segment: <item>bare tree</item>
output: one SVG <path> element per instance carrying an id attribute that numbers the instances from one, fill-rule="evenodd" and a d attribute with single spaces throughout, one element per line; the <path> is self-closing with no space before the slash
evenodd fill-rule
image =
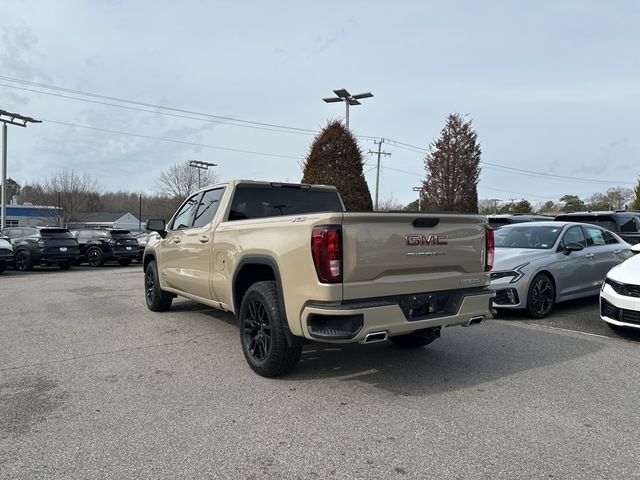
<path id="1" fill-rule="evenodd" d="M 36 182 L 23 187 L 20 200 L 42 205 L 56 206 L 63 210 L 62 222 L 65 226 L 76 217 L 78 213 L 86 209 L 90 202 L 97 197 L 99 190 L 98 181 L 85 173 L 81 174 L 72 170 L 64 169 L 52 177 L 40 182 Z"/>
<path id="2" fill-rule="evenodd" d="M 386 198 L 379 201 L 378 210 L 379 211 L 383 212 L 399 210 L 403 210 L 405 206 L 401 203 L 391 194 L 390 196 Z"/>
<path id="3" fill-rule="evenodd" d="M 162 171 L 156 182 L 156 189 L 160 192 L 168 196 L 183 199 L 198 189 L 199 173 L 200 170 L 200 185 L 205 186 L 217 182 L 217 175 L 211 170 L 201 170 L 189 166 L 188 162 L 183 163 L 177 163 Z"/>

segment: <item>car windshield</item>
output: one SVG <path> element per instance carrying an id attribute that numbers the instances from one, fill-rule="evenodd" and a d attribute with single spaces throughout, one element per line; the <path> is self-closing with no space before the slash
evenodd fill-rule
<path id="1" fill-rule="evenodd" d="M 512 227 L 505 227 L 495 232 L 495 247 L 512 248 L 541 249 L 549 249 L 553 248 L 559 235 L 562 230 L 562 226 L 541 226 L 520 225 Z"/>

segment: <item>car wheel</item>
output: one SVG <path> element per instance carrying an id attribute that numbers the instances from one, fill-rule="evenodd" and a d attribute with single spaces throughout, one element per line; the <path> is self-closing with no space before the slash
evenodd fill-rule
<path id="1" fill-rule="evenodd" d="M 92 248 L 87 254 L 87 260 L 89 265 L 93 267 L 101 267 L 104 263 L 104 256 L 101 250 L 97 248 Z"/>
<path id="2" fill-rule="evenodd" d="M 18 270 L 23 271 L 29 271 L 33 270 L 33 264 L 30 253 L 25 250 L 21 250 L 16 253 L 15 258 L 15 265 Z"/>
<path id="3" fill-rule="evenodd" d="M 156 312 L 167 311 L 171 306 L 173 298 L 172 294 L 161 289 L 160 286 L 156 261 L 151 261 L 148 265 L 145 274 L 145 296 L 147 307 L 152 311 Z"/>
<path id="4" fill-rule="evenodd" d="M 537 274 L 531 282 L 528 292 L 527 299 L 527 305 L 526 310 L 530 317 L 535 318 L 545 318 L 551 311 L 555 302 L 555 288 L 553 283 L 547 274 Z"/>
<path id="5" fill-rule="evenodd" d="M 407 334 L 389 337 L 390 342 L 394 344 L 395 346 L 408 349 L 413 348 L 417 348 L 425 346 L 433 342 L 437 337 L 428 329 L 421 329 Z"/>
<path id="6" fill-rule="evenodd" d="M 127 266 L 131 264 L 131 259 L 122 259 L 117 262 L 122 266 Z"/>
<path id="7" fill-rule="evenodd" d="M 251 369 L 258 374 L 265 377 L 274 377 L 290 372 L 300 360 L 302 350 L 302 346 L 290 347 L 287 342 L 275 282 L 271 281 L 264 281 L 253 284 L 247 291 L 242 300 L 240 311 L 240 336 L 243 353 Z"/>

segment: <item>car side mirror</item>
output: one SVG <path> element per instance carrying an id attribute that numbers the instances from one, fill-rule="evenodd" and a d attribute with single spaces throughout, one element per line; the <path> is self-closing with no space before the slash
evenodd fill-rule
<path id="1" fill-rule="evenodd" d="M 145 225 L 146 230 L 153 231 L 157 232 L 164 239 L 166 235 L 166 224 L 164 219 L 148 219 Z"/>
<path id="2" fill-rule="evenodd" d="M 564 251 L 565 255 L 569 255 L 571 252 L 575 252 L 583 250 L 584 248 L 581 244 L 575 243 L 570 243 L 565 246 L 565 247 Z"/>
<path id="3" fill-rule="evenodd" d="M 631 250 L 634 254 L 640 253 L 640 243 L 632 245 Z"/>

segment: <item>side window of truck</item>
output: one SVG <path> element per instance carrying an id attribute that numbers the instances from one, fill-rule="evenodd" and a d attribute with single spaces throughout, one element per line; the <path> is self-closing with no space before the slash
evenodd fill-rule
<path id="1" fill-rule="evenodd" d="M 197 205 L 197 199 L 201 194 L 196 194 L 187 200 L 183 205 L 175 216 L 170 228 L 170 230 L 178 230 L 187 228 L 191 227 L 192 214 Z"/>
<path id="2" fill-rule="evenodd" d="M 224 188 L 217 188 L 219 189 L 210 190 L 204 193 L 200 199 L 198 207 L 194 217 L 193 226 L 195 228 L 200 228 L 209 224 L 213 219 L 218 209 L 220 202 L 220 200 L 224 192 Z"/>

